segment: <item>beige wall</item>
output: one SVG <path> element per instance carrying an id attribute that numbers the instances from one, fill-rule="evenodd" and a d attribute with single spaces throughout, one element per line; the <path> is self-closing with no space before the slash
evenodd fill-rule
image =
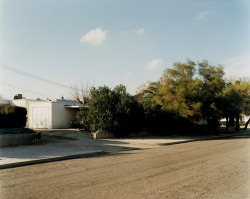
<path id="1" fill-rule="evenodd" d="M 75 119 L 76 113 L 76 109 L 66 108 L 65 107 L 65 103 L 61 102 L 53 102 L 52 105 L 52 127 L 53 129 L 60 128 L 70 128 L 71 126 L 70 122 L 74 119 Z"/>

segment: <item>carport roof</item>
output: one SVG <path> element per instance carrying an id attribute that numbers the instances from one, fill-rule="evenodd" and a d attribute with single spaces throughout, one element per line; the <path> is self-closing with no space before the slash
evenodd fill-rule
<path id="1" fill-rule="evenodd" d="M 78 109 L 82 106 L 76 105 L 65 105 L 65 108 Z"/>

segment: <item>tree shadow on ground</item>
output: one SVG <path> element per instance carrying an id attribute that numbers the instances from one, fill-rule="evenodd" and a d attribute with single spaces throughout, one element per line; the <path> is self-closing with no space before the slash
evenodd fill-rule
<path id="1" fill-rule="evenodd" d="M 54 158 L 54 161 L 64 160 L 59 158 L 57 160 L 55 157 L 73 156 L 71 158 L 85 158 L 98 157 L 101 155 L 113 155 L 117 152 L 117 154 L 126 153 L 126 151 L 136 150 L 144 148 L 136 148 L 131 145 L 127 139 L 131 139 L 133 138 L 119 139 L 97 140 L 86 138 L 86 136 L 80 133 L 72 137 L 68 136 L 60 136 L 57 134 L 55 135 L 45 136 L 43 141 L 37 145 L 28 145 L 8 147 L 1 148 L 0 155 L 0 167 L 7 158 L 9 161 L 9 163 L 16 162 L 34 161 L 40 159 L 46 159 Z M 197 140 L 193 139 L 187 140 L 186 142 L 190 142 L 211 140 L 248 139 L 250 138 L 250 131 L 248 130 L 241 133 L 245 133 L 246 134 L 238 135 L 232 135 L 228 137 L 222 136 L 203 137 L 199 137 Z M 177 143 L 178 143 L 178 136 L 170 136 L 169 139 L 176 139 Z M 179 144 L 186 143 L 184 139 L 184 142 L 179 142 Z M 159 145 L 168 145 L 163 143 L 164 144 L 157 144 Z M 166 141 L 169 138 L 165 137 Z M 155 139 L 161 139 L 160 137 Z"/>
<path id="2" fill-rule="evenodd" d="M 54 136 L 52 135 L 46 135 L 42 136 L 42 142 L 36 145 L 25 145 L 5 147 L 1 148 L 0 155 L 0 159 L 6 159 L 6 158 L 11 159 L 32 159 L 30 160 L 45 158 L 72 155 L 70 154 L 90 153 L 104 151 L 112 151 L 129 150 L 133 150 L 133 147 L 127 146 L 129 143 L 116 140 L 95 140 L 87 138 L 83 136 L 72 137 L 68 136 L 59 136 L 58 134 Z M 2 161 L 0 160 L 0 165 Z"/>

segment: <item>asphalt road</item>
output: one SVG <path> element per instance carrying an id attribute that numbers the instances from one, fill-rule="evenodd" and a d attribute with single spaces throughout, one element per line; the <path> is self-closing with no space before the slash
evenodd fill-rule
<path id="1" fill-rule="evenodd" d="M 10 169 L 0 170 L 0 199 L 58 199 L 93 198 L 95 199 L 102 198 L 181 198 L 185 199 L 192 198 L 214 198 L 237 199 L 250 198 L 250 136 L 236 136 L 231 138 L 218 140 L 200 141 L 182 144 L 167 146 L 144 150 L 137 150 L 126 152 L 121 152 L 103 156 L 63 161 L 22 167 Z"/>

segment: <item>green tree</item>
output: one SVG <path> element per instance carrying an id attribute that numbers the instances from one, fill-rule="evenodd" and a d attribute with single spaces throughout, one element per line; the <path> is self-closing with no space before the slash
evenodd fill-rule
<path id="1" fill-rule="evenodd" d="M 143 126 L 145 130 L 154 132 L 158 131 L 158 132 L 166 126 L 166 116 L 161 109 L 161 105 L 157 104 L 156 99 L 156 98 L 158 94 L 158 90 L 160 86 L 160 81 L 156 81 L 158 82 L 148 82 L 148 84 L 144 84 L 138 88 L 140 88 L 141 99 L 140 97 L 139 103 L 142 105 L 144 112 L 144 117 L 145 117 Z"/>
<path id="2" fill-rule="evenodd" d="M 162 106 L 162 109 L 167 110 L 176 114 L 176 117 L 181 117 L 190 120 L 193 124 L 197 124 L 200 120 L 200 119 L 204 119 L 208 122 L 208 126 L 212 129 L 216 129 L 219 124 L 220 115 L 220 111 L 217 107 L 217 100 L 220 94 L 223 90 L 225 86 L 223 67 L 219 65 L 217 66 L 210 65 L 206 59 L 201 62 L 196 63 L 190 60 L 187 60 L 186 63 L 182 63 L 178 62 L 173 64 L 173 67 L 164 71 L 158 91 L 156 97 L 156 102 Z"/>
<path id="3" fill-rule="evenodd" d="M 143 112 L 137 101 L 130 95 L 126 91 L 126 87 L 122 85 L 119 85 L 112 90 L 106 86 L 101 87 L 97 88 L 91 88 L 89 98 L 87 105 L 81 108 L 77 116 L 79 122 L 93 132 L 99 130 L 105 130 L 113 132 L 118 136 L 123 136 L 134 131 L 139 130 L 141 122 L 143 118 Z"/>
<path id="4" fill-rule="evenodd" d="M 235 131 L 239 131 L 239 122 L 240 116 L 245 115 L 250 115 L 249 103 L 250 101 L 250 83 L 248 80 L 244 80 L 240 79 L 240 80 L 228 82 L 225 90 L 221 93 L 218 105 L 222 113 L 222 116 L 226 118 L 226 129 L 227 131 L 230 124 L 234 126 L 234 119 L 236 120 L 235 125 Z M 245 130 L 249 122 L 250 121 L 246 121 Z"/>
<path id="5" fill-rule="evenodd" d="M 151 83 L 148 85 L 144 84 L 139 88 L 143 95 L 140 100 L 145 112 L 145 117 L 156 118 L 160 121 L 157 117 L 165 111 L 168 120 L 172 120 L 186 122 L 190 121 L 194 124 L 196 124 L 202 119 L 206 120 L 211 131 L 218 128 L 220 119 L 226 116 L 227 122 L 227 130 L 230 121 L 234 121 L 234 117 L 236 120 L 236 130 L 239 130 L 239 118 L 243 115 L 250 115 L 250 89 L 249 80 L 243 79 L 233 82 L 226 82 L 222 65 L 212 65 L 206 60 L 196 63 L 188 59 L 185 63 L 177 62 L 173 64 L 173 67 L 165 70 L 160 81 Z M 250 122 L 250 119 L 246 122 L 245 129 Z M 176 121 L 171 123 L 176 124 Z"/>
<path id="6" fill-rule="evenodd" d="M 158 82 L 149 82 L 149 84 L 142 90 L 141 91 L 142 96 L 141 97 L 139 101 L 142 105 L 144 109 L 155 107 L 157 105 L 156 101 L 156 97 L 158 94 L 158 90 L 160 86 L 160 81 L 156 81 Z"/>
<path id="7" fill-rule="evenodd" d="M 215 66 L 209 64 L 207 60 L 203 60 L 202 62 L 198 63 L 198 69 L 200 81 L 201 81 L 199 95 L 199 100 L 201 104 L 201 113 L 203 118 L 207 121 L 209 125 L 212 129 L 216 129 L 218 127 L 220 118 L 221 118 L 221 113 L 219 109 L 218 108 L 218 100 L 221 94 L 225 88 L 225 84 L 223 67 L 221 65 Z"/>
<path id="8" fill-rule="evenodd" d="M 199 94 L 200 90 L 200 85 L 201 83 L 199 79 L 195 77 L 196 69 L 196 64 L 188 59 L 186 63 L 182 63 L 178 62 L 173 64 L 173 68 L 165 70 L 162 77 L 158 91 L 158 95 L 156 97 L 156 102 L 162 106 L 162 109 L 168 110 L 175 113 L 179 116 L 186 118 L 190 118 L 193 122 L 197 122 L 201 116 L 200 108 L 202 104 L 196 99 Z"/>

